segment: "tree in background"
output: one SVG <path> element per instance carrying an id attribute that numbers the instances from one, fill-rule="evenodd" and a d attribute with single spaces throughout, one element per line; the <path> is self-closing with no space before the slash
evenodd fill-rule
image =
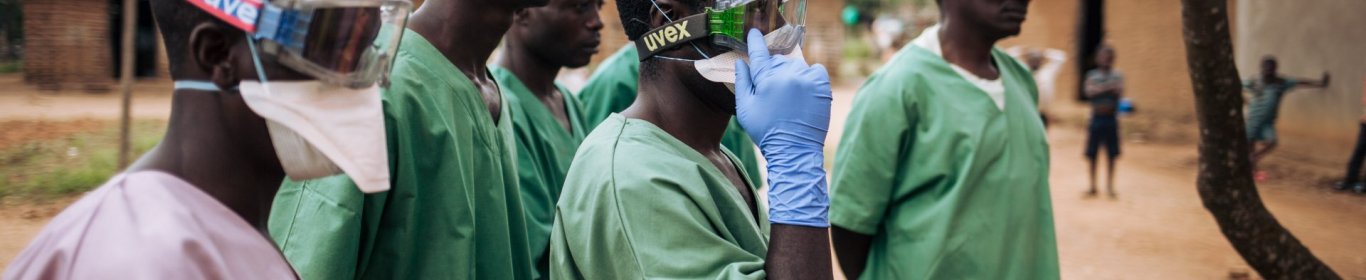
<path id="1" fill-rule="evenodd" d="M 1196 100 L 1196 107 L 1200 129 L 1198 191 L 1205 206 L 1215 218 L 1222 232 L 1235 249 L 1252 268 L 1267 279 L 1341 279 L 1338 275 L 1315 256 L 1275 219 L 1262 202 L 1252 176 L 1248 141 L 1245 135 L 1240 80 L 1234 63 L 1226 0 L 1182 0 L 1183 35 L 1186 47 L 1189 70 Z"/>
<path id="2" fill-rule="evenodd" d="M 4 62 L 15 59 L 13 46 L 22 42 L 22 16 L 20 0 L 0 0 L 0 62 Z"/>

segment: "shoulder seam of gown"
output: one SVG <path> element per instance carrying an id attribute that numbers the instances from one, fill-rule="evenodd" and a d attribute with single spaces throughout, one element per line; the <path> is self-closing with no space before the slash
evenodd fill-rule
<path id="1" fill-rule="evenodd" d="M 637 255 L 630 233 L 625 228 L 626 223 L 622 218 L 622 208 L 617 189 L 616 176 L 617 148 L 621 141 L 622 136 L 629 124 L 623 116 L 617 115 L 620 120 L 620 129 L 618 129 L 613 139 L 611 151 L 609 171 L 609 182 L 611 189 L 615 209 L 614 214 L 618 224 L 623 226 L 619 230 L 626 240 L 625 247 L 629 249 L 637 271 L 643 276 L 645 270 Z M 613 117 L 609 115 L 609 120 Z"/>

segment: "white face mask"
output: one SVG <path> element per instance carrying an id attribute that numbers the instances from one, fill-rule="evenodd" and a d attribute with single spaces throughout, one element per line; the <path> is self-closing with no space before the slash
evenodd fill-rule
<path id="1" fill-rule="evenodd" d="M 256 113 L 267 120 L 267 127 L 277 154 L 287 175 L 293 180 L 305 180 L 345 173 L 366 193 L 386 191 L 390 188 L 386 134 L 379 86 L 362 89 L 352 89 L 316 81 L 276 81 L 265 83 L 254 81 L 242 81 L 239 86 L 241 94 L 247 105 Z"/>
<path id="2" fill-rule="evenodd" d="M 712 58 L 693 61 L 697 71 L 707 80 L 725 84 L 733 93 L 736 74 L 735 61 L 746 60 L 748 54 L 736 51 L 732 51 Z M 799 31 L 791 26 L 785 26 L 781 28 L 765 35 L 765 42 L 771 46 L 770 50 L 775 43 L 784 40 L 791 40 L 791 37 Z M 789 53 L 781 55 L 784 56 L 798 59 L 805 61 L 800 45 L 798 45 Z"/>

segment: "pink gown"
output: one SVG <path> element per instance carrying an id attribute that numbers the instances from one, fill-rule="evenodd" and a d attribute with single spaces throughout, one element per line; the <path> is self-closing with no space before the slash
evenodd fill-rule
<path id="1" fill-rule="evenodd" d="M 102 186 L 90 192 L 55 217 L 5 270 L 3 279 L 296 279 L 297 275 L 278 250 L 266 237 L 225 206 L 187 182 L 163 172 L 145 171 L 118 175 Z"/>

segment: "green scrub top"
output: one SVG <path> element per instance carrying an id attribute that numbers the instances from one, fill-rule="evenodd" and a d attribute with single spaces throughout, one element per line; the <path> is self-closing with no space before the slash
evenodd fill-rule
<path id="1" fill-rule="evenodd" d="M 554 218 L 554 208 L 575 152 L 587 133 L 581 115 L 581 105 L 567 89 L 559 85 L 555 85 L 563 96 L 571 130 L 565 130 L 556 117 L 514 73 L 504 68 L 491 66 L 491 71 L 507 98 L 510 112 L 505 111 L 512 119 L 517 146 L 518 178 L 525 210 L 530 251 L 536 266 L 534 278 L 543 279 L 549 278 L 547 262 L 550 231 Z"/>
<path id="2" fill-rule="evenodd" d="M 628 44 L 603 61 L 599 65 L 585 86 L 577 95 L 584 105 L 584 118 L 590 131 L 611 114 L 622 112 L 634 102 L 638 91 L 638 81 L 640 60 L 634 44 Z M 740 160 L 743 169 L 753 175 L 749 183 L 759 186 L 763 186 L 762 175 L 758 163 L 758 155 L 755 148 L 755 144 L 733 117 L 722 139 L 722 145 L 731 150 Z"/>
<path id="3" fill-rule="evenodd" d="M 493 121 L 477 87 L 422 36 L 407 29 L 391 75 L 391 84 L 383 93 L 383 99 L 392 185 L 388 192 L 365 195 L 344 175 L 302 182 L 285 182 L 277 196 L 268 224 L 272 236 L 303 279 L 531 279 L 532 267 L 520 192 L 517 185 L 512 124 L 505 96 L 500 120 Z"/>
<path id="4" fill-rule="evenodd" d="M 874 237 L 862 279 L 1058 279 L 1059 271 L 1049 186 L 1049 148 L 1037 110 L 1037 93 L 1030 72 L 1000 50 L 992 50 L 1005 87 L 1005 109 L 999 109 L 987 94 L 955 72 L 943 58 L 915 45 L 908 45 L 884 68 L 875 73 L 858 92 L 837 151 L 832 181 L 830 219 L 835 226 Z"/>
<path id="5" fill-rule="evenodd" d="M 754 214 L 731 181 L 704 156 L 649 122 L 613 114 L 589 134 L 576 155 L 565 183 L 552 231 L 550 270 L 553 279 L 763 279 L 769 227 L 765 210 L 761 204 Z M 727 151 L 727 155 L 734 163 L 735 157 Z M 757 193 L 757 188 L 750 184 L 750 189 Z M 749 177 L 742 169 L 740 175 Z"/>
<path id="6" fill-rule="evenodd" d="M 601 62 L 577 96 L 584 106 L 584 119 L 589 124 L 588 131 L 590 131 L 609 116 L 614 113 L 620 113 L 631 105 L 636 97 L 638 90 L 639 60 L 637 51 L 633 44 L 628 44 Z"/>

